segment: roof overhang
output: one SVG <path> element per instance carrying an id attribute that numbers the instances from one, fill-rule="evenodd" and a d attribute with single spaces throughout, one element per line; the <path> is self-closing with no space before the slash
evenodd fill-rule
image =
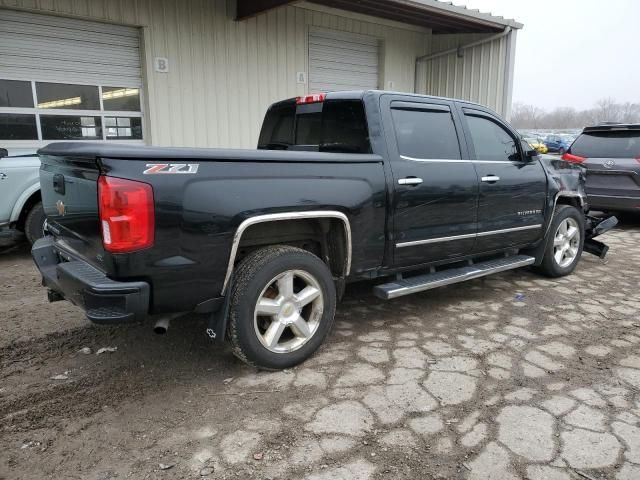
<path id="1" fill-rule="evenodd" d="M 507 27 L 521 29 L 523 25 L 513 20 L 435 0 L 306 0 L 312 3 L 352 12 L 374 16 L 431 29 L 434 34 L 479 33 L 493 33 L 503 31 Z M 242 20 L 284 5 L 296 3 L 296 0 L 237 0 L 237 20 Z"/>

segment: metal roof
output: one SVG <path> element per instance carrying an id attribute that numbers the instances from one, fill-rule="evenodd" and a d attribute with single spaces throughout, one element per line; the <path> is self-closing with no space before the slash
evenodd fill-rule
<path id="1" fill-rule="evenodd" d="M 308 2 L 353 12 L 375 16 L 431 29 L 434 34 L 477 33 L 491 33 L 503 31 L 507 27 L 519 29 L 524 25 L 513 20 L 461 6 L 448 2 L 437 0 L 307 0 Z M 241 20 L 282 5 L 294 3 L 294 0 L 238 0 L 238 10 L 237 19 Z"/>

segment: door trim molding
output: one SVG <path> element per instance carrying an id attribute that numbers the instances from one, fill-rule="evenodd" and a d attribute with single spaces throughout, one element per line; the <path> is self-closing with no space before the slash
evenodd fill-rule
<path id="1" fill-rule="evenodd" d="M 397 243 L 395 248 L 402 248 L 423 245 L 446 242 L 467 239 L 489 236 L 536 229 L 541 229 L 543 225 L 541 224 L 532 225 L 519 227 L 489 231 L 480 232 L 455 236 L 441 237 L 429 239 L 407 242 Z"/>

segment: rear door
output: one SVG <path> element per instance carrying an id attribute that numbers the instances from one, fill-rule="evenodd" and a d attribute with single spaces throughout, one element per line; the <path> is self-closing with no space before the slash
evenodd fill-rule
<path id="1" fill-rule="evenodd" d="M 569 150 L 569 154 L 586 159 L 581 163 L 587 170 L 586 192 L 590 198 L 588 202 L 597 206 L 602 198 L 621 197 L 632 200 L 636 198 L 640 201 L 640 126 L 635 127 L 615 128 L 607 128 L 600 131 L 591 131 L 581 134 L 576 140 Z"/>
<path id="2" fill-rule="evenodd" d="M 525 162 L 520 138 L 495 115 L 483 110 L 465 107 L 461 110 L 471 157 L 475 165 L 479 180 L 478 237 L 476 248 L 477 253 L 488 252 L 530 243 L 540 238 L 544 217 L 547 187 L 547 176 L 537 157 Z"/>
<path id="3" fill-rule="evenodd" d="M 389 125 L 385 129 L 393 178 L 393 195 L 392 199 L 393 219 L 394 263 L 396 267 L 411 266 L 459 257 L 469 254 L 474 249 L 477 221 L 478 180 L 473 164 L 466 159 L 466 149 L 459 139 L 460 125 L 452 102 L 442 100 L 405 97 L 383 96 L 382 109 Z"/>

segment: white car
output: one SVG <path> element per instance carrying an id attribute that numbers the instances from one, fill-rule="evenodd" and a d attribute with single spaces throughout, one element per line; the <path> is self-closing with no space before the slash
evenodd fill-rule
<path id="1" fill-rule="evenodd" d="M 39 175 L 40 161 L 37 155 L 33 150 L 19 149 L 6 150 L 0 148 L 0 229 L 9 228 L 24 232 L 28 240 L 32 243 L 44 235 L 43 228 L 46 217 L 42 205 L 40 191 Z"/>

